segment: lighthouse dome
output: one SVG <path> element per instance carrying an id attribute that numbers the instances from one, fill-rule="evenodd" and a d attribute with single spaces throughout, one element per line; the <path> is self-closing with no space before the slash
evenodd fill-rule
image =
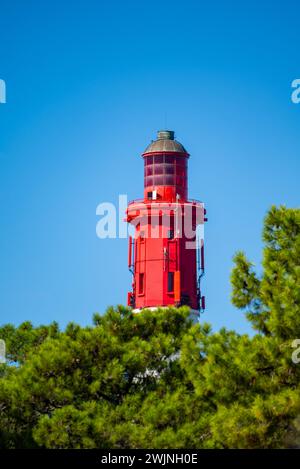
<path id="1" fill-rule="evenodd" d="M 150 153 L 173 152 L 189 155 L 183 145 L 174 139 L 174 131 L 166 130 L 162 130 L 158 132 L 157 139 L 151 142 L 145 150 L 143 156 Z"/>

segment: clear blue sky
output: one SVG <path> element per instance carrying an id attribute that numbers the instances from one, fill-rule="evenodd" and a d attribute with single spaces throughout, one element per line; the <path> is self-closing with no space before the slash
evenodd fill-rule
<path id="1" fill-rule="evenodd" d="M 127 265 L 127 240 L 99 240 L 96 236 L 96 206 L 103 201 L 117 202 L 118 194 L 128 194 L 129 199 L 142 197 L 143 169 L 140 154 L 161 127 L 171 128 L 191 154 L 189 169 L 190 196 L 205 201 L 209 221 L 206 226 L 206 277 L 203 285 L 208 308 L 203 318 L 217 329 L 223 325 L 244 332 L 250 331 L 242 313 L 231 306 L 229 278 L 234 251 L 242 248 L 260 269 L 262 220 L 271 203 L 299 206 L 300 105 L 291 103 L 291 81 L 300 77 L 300 7 L 297 1 L 214 1 L 81 1 L 12 1 L 0 3 L 0 76 L 7 84 L 7 104 L 0 104 L 0 207 L 1 219 L 0 242 L 0 323 L 31 320 L 36 324 L 57 320 L 63 326 L 68 322 L 90 323 L 93 312 L 103 312 L 109 304 L 125 303 L 130 281 Z"/>

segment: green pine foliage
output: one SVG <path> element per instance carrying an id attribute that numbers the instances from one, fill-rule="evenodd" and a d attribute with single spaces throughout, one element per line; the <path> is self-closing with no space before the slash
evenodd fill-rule
<path id="1" fill-rule="evenodd" d="M 213 334 L 208 324 L 192 324 L 187 307 L 145 311 L 137 315 L 125 307 L 109 308 L 104 315 L 95 315 L 93 327 L 81 327 L 73 323 L 69 324 L 64 331 L 60 331 L 56 323 L 35 328 L 28 321 L 17 327 L 6 325 L 0 328 L 0 337 L 6 341 L 8 362 L 0 367 L 0 448 L 272 448 L 297 447 L 300 443 L 300 365 L 292 361 L 292 342 L 300 336 L 300 210 L 272 207 L 265 219 L 263 234 L 263 270 L 260 276 L 255 273 L 254 267 L 240 251 L 235 256 L 231 279 L 233 305 L 243 310 L 257 333 L 252 337 L 223 329 Z"/>

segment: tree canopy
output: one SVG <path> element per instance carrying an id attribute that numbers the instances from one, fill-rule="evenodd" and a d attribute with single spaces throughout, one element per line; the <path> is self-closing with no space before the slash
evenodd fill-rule
<path id="1" fill-rule="evenodd" d="M 259 276 L 255 273 L 254 267 L 242 252 L 236 253 L 231 277 L 233 305 L 243 310 L 256 332 L 252 337 L 224 329 L 214 333 L 207 323 L 195 324 L 190 320 L 188 307 L 161 309 L 134 314 L 127 306 L 110 307 L 104 315 L 94 314 L 93 325 L 84 327 L 71 323 L 62 331 L 55 322 L 47 326 L 34 327 L 29 321 L 17 327 L 9 324 L 0 327 L 0 338 L 6 341 L 7 363 L 0 365 L 0 447 L 7 448 L 275 448 L 299 446 L 300 438 L 300 364 L 292 360 L 292 342 L 300 336 L 300 210 L 272 206 L 265 219 L 263 233 L 263 273 Z"/>

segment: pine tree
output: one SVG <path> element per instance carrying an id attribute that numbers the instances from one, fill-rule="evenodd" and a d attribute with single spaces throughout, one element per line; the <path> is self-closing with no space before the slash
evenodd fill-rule
<path id="1" fill-rule="evenodd" d="M 56 323 L 35 328 L 28 321 L 17 328 L 9 324 L 0 328 L 0 337 L 6 341 L 9 363 L 0 366 L 0 448 L 42 447 L 47 448 L 277 448 L 298 446 L 300 439 L 300 366 L 292 358 L 294 340 L 300 338 L 300 210 L 272 207 L 266 216 L 263 232 L 264 250 L 261 277 L 256 274 L 253 266 L 241 251 L 236 254 L 231 278 L 233 304 L 243 311 L 257 333 L 252 337 L 223 329 L 213 334 L 208 324 L 193 324 L 189 318 L 189 308 L 170 308 L 136 314 L 126 307 L 109 308 L 104 315 L 95 314 L 93 326 L 84 327 L 71 323 L 61 332 Z"/>

